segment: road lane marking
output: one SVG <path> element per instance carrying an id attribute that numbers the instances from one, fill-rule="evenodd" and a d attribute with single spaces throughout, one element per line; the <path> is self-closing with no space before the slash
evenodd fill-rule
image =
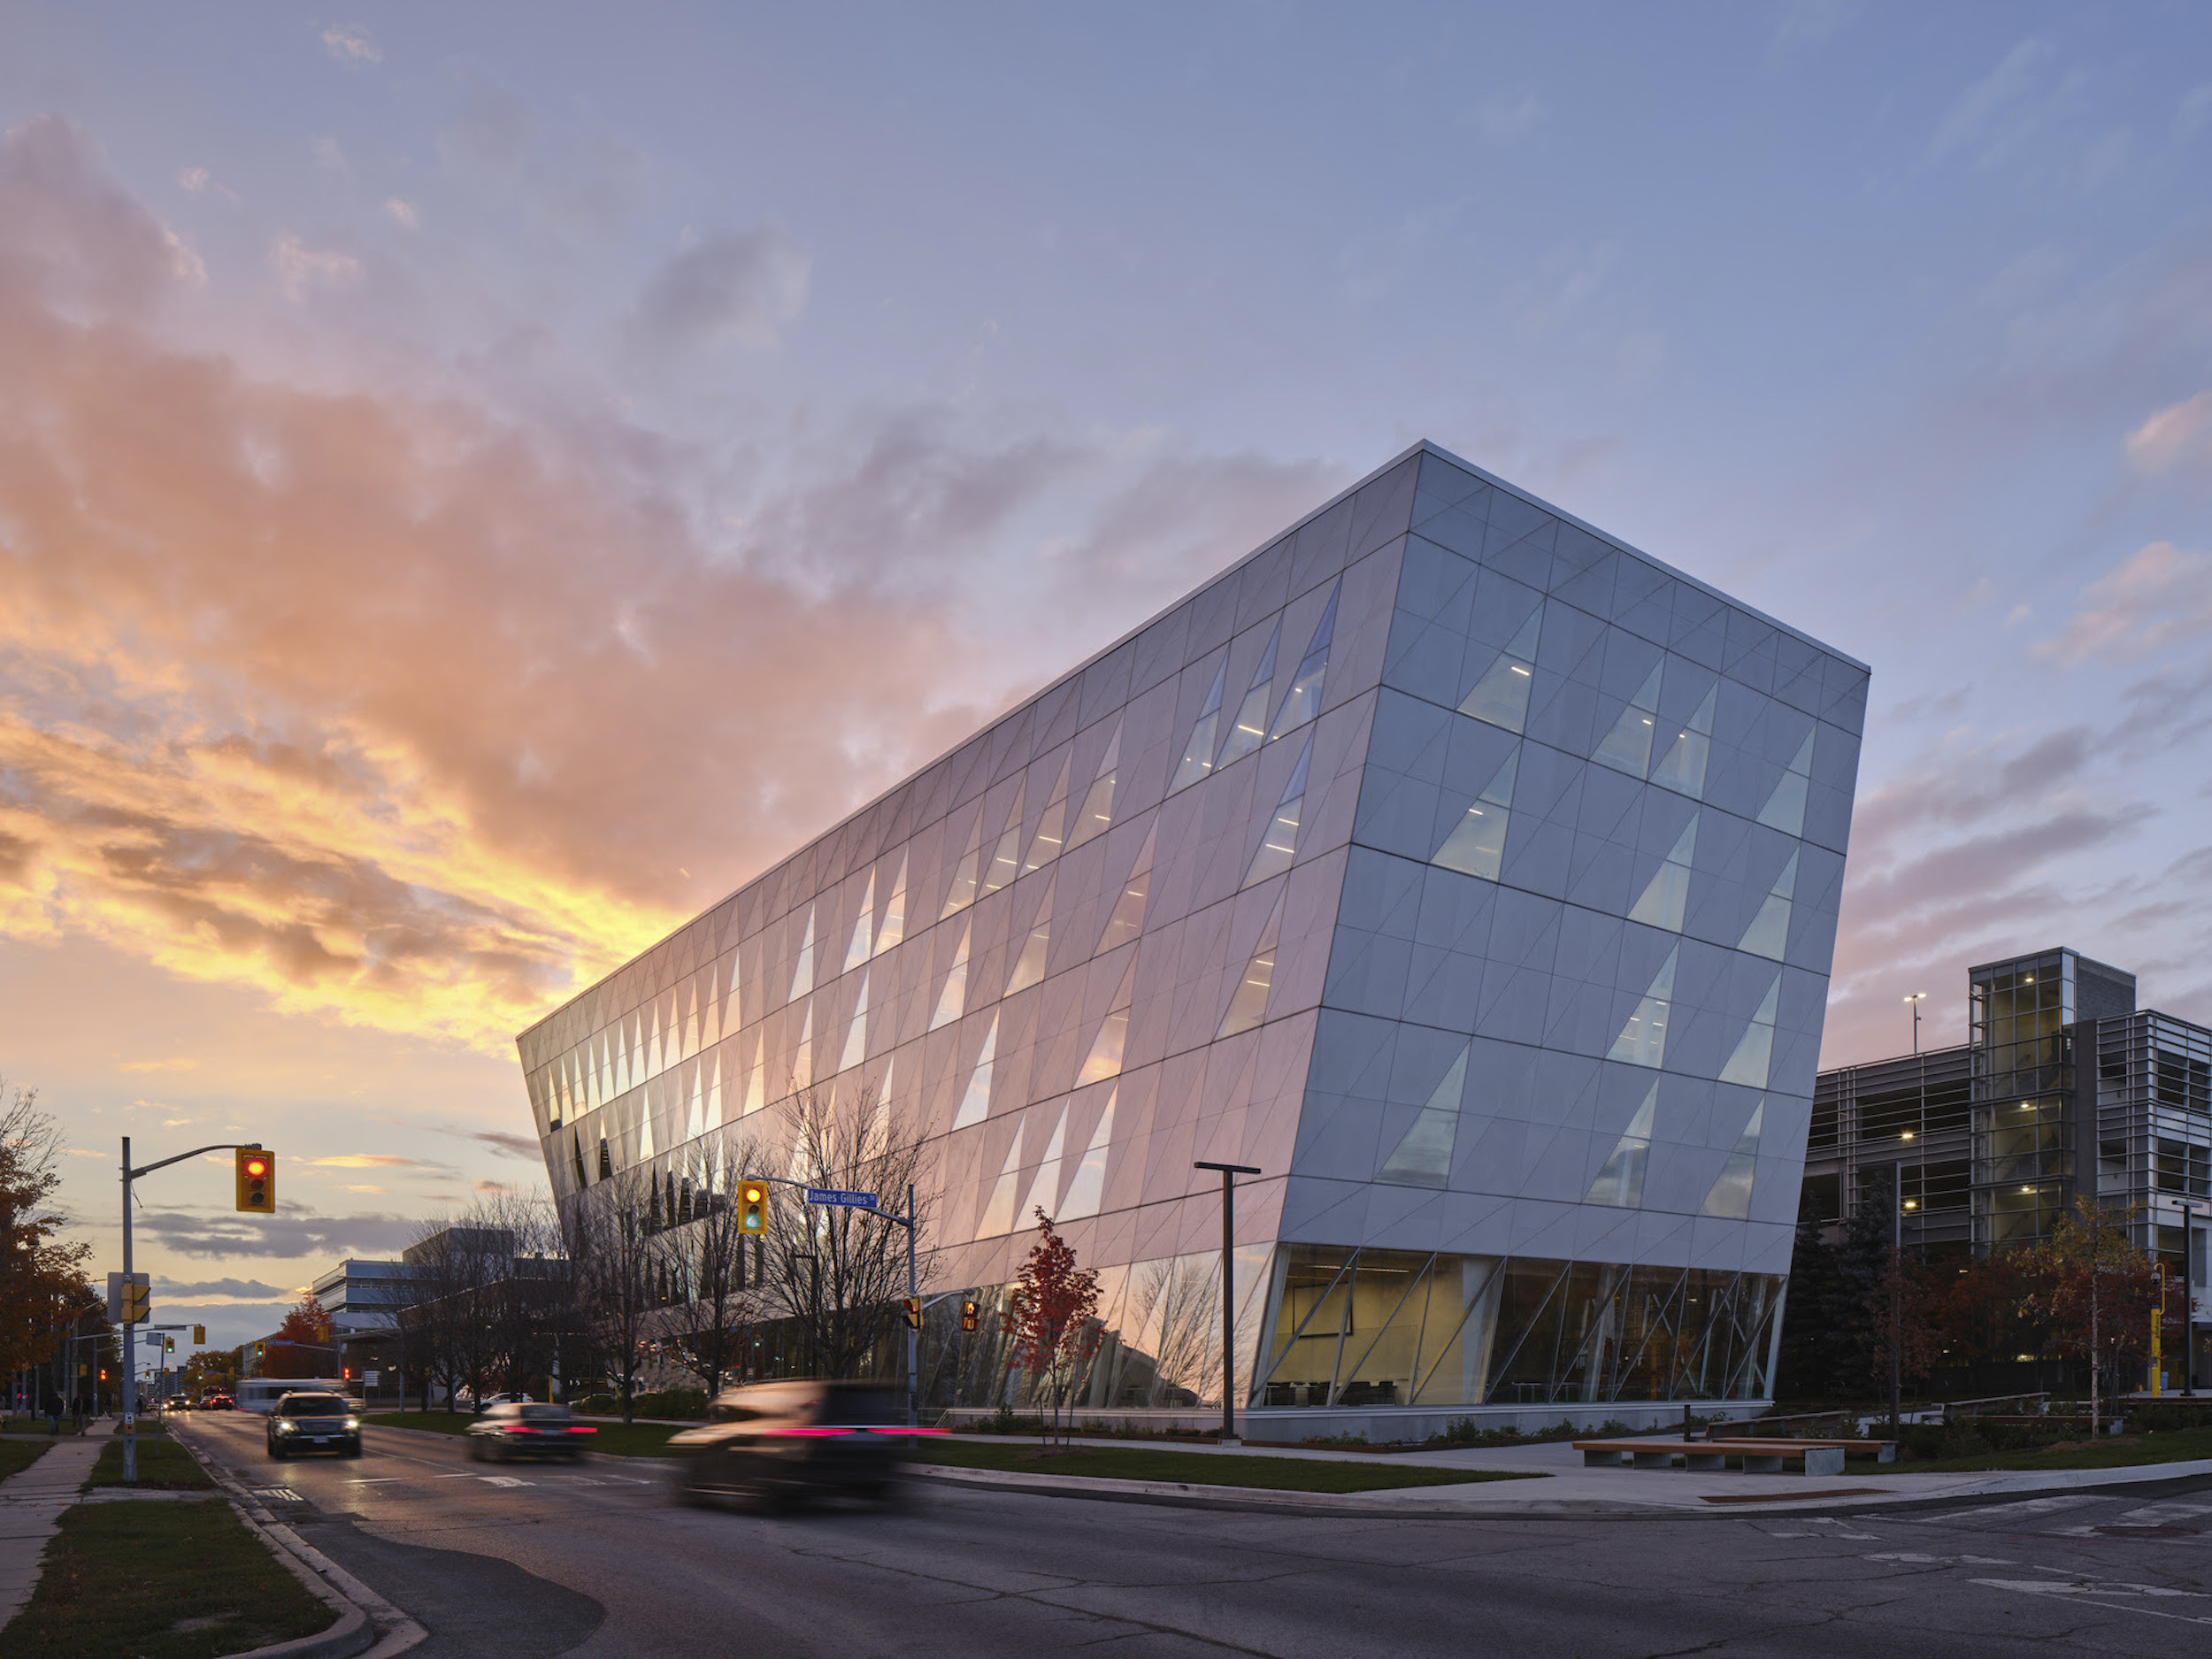
<path id="1" fill-rule="evenodd" d="M 529 1486 L 536 1484 L 511 1476 L 495 1475 L 484 1475 L 476 1478 L 486 1483 L 503 1488 Z"/>

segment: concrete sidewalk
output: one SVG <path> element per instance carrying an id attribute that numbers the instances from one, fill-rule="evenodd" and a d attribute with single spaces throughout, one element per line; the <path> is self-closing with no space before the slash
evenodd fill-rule
<path id="1" fill-rule="evenodd" d="M 113 1423 L 102 1417 L 88 1425 L 86 1434 L 56 1440 L 51 1448 L 34 1464 L 0 1484 L 0 1626 L 4 1626 L 30 1599 L 41 1572 L 46 1542 L 55 1534 L 61 1513 L 78 1502 L 100 1451 L 111 1437 Z"/>

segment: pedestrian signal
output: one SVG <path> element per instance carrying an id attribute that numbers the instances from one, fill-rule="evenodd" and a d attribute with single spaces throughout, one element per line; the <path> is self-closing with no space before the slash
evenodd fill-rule
<path id="1" fill-rule="evenodd" d="M 962 1306 L 961 1327 L 964 1333 L 974 1333 L 979 1327 L 980 1307 L 979 1299 L 971 1297 L 964 1300 Z"/>
<path id="2" fill-rule="evenodd" d="M 902 1300 L 905 1321 L 909 1327 L 915 1330 L 921 1329 L 923 1322 L 923 1305 L 920 1297 L 907 1297 Z"/>
<path id="3" fill-rule="evenodd" d="M 273 1154 L 257 1148 L 238 1148 L 235 1154 L 236 1191 L 236 1210 L 241 1211 L 273 1214 L 275 1206 Z"/>
<path id="4" fill-rule="evenodd" d="M 741 1184 L 740 1201 L 740 1217 L 741 1232 L 756 1235 L 764 1232 L 764 1208 L 766 1195 L 764 1184 L 748 1181 Z"/>

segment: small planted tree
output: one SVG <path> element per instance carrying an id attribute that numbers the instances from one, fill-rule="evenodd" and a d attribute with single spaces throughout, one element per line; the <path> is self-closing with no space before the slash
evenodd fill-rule
<path id="1" fill-rule="evenodd" d="M 2130 1243 L 2125 1225 L 2128 1217 L 2082 1197 L 2072 1214 L 2062 1217 L 2047 1238 L 2019 1254 L 2025 1290 L 2022 1310 L 2045 1320 L 2052 1341 L 2062 1355 L 2088 1360 L 2092 1435 L 2100 1426 L 2102 1379 L 2121 1375 L 2148 1356 L 2150 1310 L 2157 1305 L 2160 1283 L 2150 1255 Z"/>
<path id="2" fill-rule="evenodd" d="M 1040 1235 L 1025 1261 L 1002 1319 L 1011 1345 L 1010 1366 L 1021 1368 L 1041 1389 L 1050 1409 L 1050 1432 L 1065 1443 L 1061 1411 L 1069 1387 L 1098 1348 L 1102 1333 L 1096 1315 L 1099 1294 L 1096 1269 L 1079 1269 L 1074 1253 L 1040 1207 L 1036 1211 Z"/>

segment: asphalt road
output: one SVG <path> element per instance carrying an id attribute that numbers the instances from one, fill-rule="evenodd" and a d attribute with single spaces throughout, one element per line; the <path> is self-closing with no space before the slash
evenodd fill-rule
<path id="1" fill-rule="evenodd" d="M 206 1415 L 191 1428 L 304 1537 L 430 1629 L 419 1659 L 572 1654 L 596 1659 L 703 1655 L 1033 1655 L 1097 1647 L 1117 1655 L 1973 1655 L 2212 1652 L 2212 1479 L 1884 1512 L 1402 1520 L 1287 1517 L 979 1493 L 923 1485 L 898 1511 L 834 1507 L 779 1518 L 672 1504 L 653 1473 L 608 1458 L 578 1465 L 476 1465 L 453 1443 L 370 1429 L 364 1459 L 266 1461 L 258 1419 Z"/>

